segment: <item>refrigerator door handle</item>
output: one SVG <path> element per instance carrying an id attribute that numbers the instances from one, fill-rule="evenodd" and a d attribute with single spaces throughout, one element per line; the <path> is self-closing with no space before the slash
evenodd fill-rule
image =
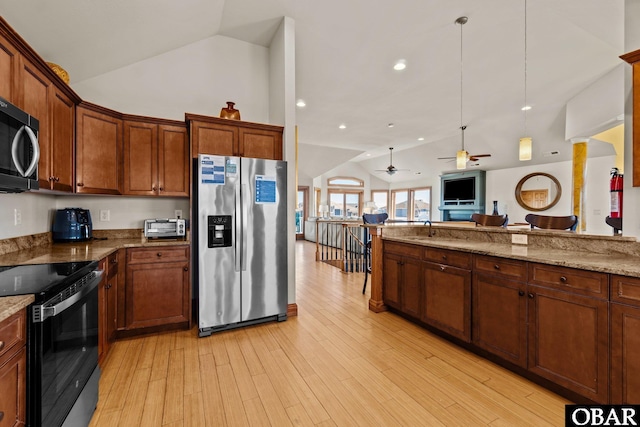
<path id="1" fill-rule="evenodd" d="M 235 271 L 237 272 L 241 271 L 241 262 L 242 258 L 241 254 L 242 248 L 241 249 L 242 239 L 242 224 L 238 217 L 238 213 L 242 210 L 241 196 L 240 185 L 236 183 L 235 188 L 235 213 L 234 217 L 235 231 L 235 238 L 234 236 L 235 243 L 234 248 L 235 246 Z"/>
<path id="2" fill-rule="evenodd" d="M 241 193 L 243 198 L 242 217 L 242 221 L 243 227 L 247 227 L 248 215 L 248 210 L 251 205 L 250 200 L 243 200 L 249 196 L 248 188 L 246 184 L 242 184 L 242 189 Z M 242 238 L 241 270 L 246 272 L 247 246 L 247 234 L 246 229 L 243 229 Z"/>

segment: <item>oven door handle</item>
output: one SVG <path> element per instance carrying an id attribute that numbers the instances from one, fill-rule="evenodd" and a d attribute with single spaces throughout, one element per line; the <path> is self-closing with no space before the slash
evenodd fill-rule
<path id="1" fill-rule="evenodd" d="M 101 270 L 97 270 L 93 278 L 88 281 L 79 291 L 68 298 L 54 305 L 49 306 L 48 302 L 41 305 L 37 305 L 33 307 L 33 322 L 39 323 L 44 321 L 50 317 L 55 317 L 79 301 L 96 288 L 102 279 L 103 271 Z"/>

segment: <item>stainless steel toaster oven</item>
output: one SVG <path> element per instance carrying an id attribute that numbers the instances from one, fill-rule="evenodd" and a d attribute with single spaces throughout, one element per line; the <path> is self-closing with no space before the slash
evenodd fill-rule
<path id="1" fill-rule="evenodd" d="M 144 221 L 144 234 L 146 238 L 181 238 L 186 237 L 186 223 L 185 219 L 169 218 L 171 219 L 148 219 Z"/>

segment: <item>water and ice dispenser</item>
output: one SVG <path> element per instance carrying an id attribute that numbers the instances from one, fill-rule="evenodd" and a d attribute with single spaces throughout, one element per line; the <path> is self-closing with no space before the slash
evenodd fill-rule
<path id="1" fill-rule="evenodd" d="M 232 215 L 221 215 L 219 216 L 207 216 L 208 238 L 208 247 L 211 248 L 232 246 Z"/>

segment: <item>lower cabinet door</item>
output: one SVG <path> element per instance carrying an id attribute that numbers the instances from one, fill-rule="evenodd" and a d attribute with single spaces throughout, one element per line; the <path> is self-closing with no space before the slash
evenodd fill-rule
<path id="1" fill-rule="evenodd" d="M 125 308 L 126 326 L 127 330 L 180 323 L 189 321 L 189 309 L 190 299 L 188 262 L 163 262 L 127 265 L 126 282 L 126 299 Z"/>
<path id="2" fill-rule="evenodd" d="M 637 404 L 640 400 L 640 332 L 640 308 L 615 303 L 610 304 L 611 320 L 611 404 Z"/>
<path id="3" fill-rule="evenodd" d="M 475 273 L 473 279 L 472 298 L 473 302 L 472 317 L 472 340 L 474 344 L 521 367 L 526 368 L 527 364 L 527 332 L 526 320 L 527 300 L 525 292 L 526 284 L 496 276 Z"/>
<path id="4" fill-rule="evenodd" d="M 400 308 L 400 293 L 399 291 L 400 287 L 399 283 L 401 279 L 401 266 L 402 258 L 395 255 L 385 254 L 383 260 L 383 300 L 385 304 L 395 308 Z"/>
<path id="5" fill-rule="evenodd" d="M 405 258 L 402 263 L 402 270 L 400 290 L 401 308 L 402 312 L 417 319 L 420 318 L 421 312 L 422 263 L 421 261 Z"/>
<path id="6" fill-rule="evenodd" d="M 23 426 L 26 421 L 26 349 L 24 346 L 20 351 L 15 354 L 9 361 L 0 368 L 0 426 L 4 427 L 15 426 Z"/>
<path id="7" fill-rule="evenodd" d="M 423 263 L 423 288 L 422 320 L 427 323 L 449 334 L 467 342 L 471 340 L 471 271 L 441 264 L 431 263 Z"/>
<path id="8" fill-rule="evenodd" d="M 608 330 L 608 301 L 530 285 L 527 290 L 528 308 L 528 369 L 536 374 L 592 400 L 601 403 L 606 403 L 608 398 L 609 345 Z"/>

